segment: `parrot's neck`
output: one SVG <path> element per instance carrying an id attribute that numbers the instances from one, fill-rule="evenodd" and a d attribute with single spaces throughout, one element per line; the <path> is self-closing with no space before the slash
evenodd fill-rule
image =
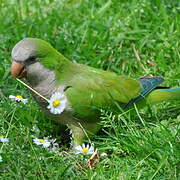
<path id="1" fill-rule="evenodd" d="M 42 95 L 48 98 L 50 97 L 52 93 L 54 93 L 57 89 L 55 85 L 55 78 L 56 80 L 55 74 L 54 72 L 46 68 L 38 62 L 36 63 L 35 63 L 26 68 L 27 72 L 27 80 L 31 87 L 41 94 Z"/>
<path id="2" fill-rule="evenodd" d="M 59 84 L 57 87 L 55 72 L 48 69 L 38 62 L 33 64 L 26 68 L 27 72 L 27 80 L 30 86 L 40 94 L 48 99 L 50 99 L 51 95 L 56 92 L 64 92 L 64 89 L 68 88 L 63 84 Z M 32 92 L 32 94 L 40 106 L 43 111 L 50 116 L 56 118 L 56 115 L 53 115 L 47 108 L 48 103 L 42 98 L 36 94 Z M 66 124 L 68 124 L 72 118 L 70 113 L 68 112 L 71 112 L 71 109 L 68 105 L 65 110 L 61 115 L 61 123 Z M 59 118 L 58 121 L 56 122 L 59 122 Z"/>

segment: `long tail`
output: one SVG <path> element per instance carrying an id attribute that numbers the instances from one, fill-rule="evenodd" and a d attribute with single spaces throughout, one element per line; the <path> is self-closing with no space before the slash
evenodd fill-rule
<path id="1" fill-rule="evenodd" d="M 146 99 L 146 103 L 149 104 L 154 104 L 162 102 L 166 101 L 164 102 L 167 102 L 173 100 L 180 100 L 180 88 L 174 88 L 172 89 L 156 89 L 151 92 L 145 99 Z"/>

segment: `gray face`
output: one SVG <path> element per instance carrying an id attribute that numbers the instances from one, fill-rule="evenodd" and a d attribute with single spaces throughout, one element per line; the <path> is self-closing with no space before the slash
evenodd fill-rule
<path id="1" fill-rule="evenodd" d="M 38 60 L 39 56 L 40 55 L 37 55 L 39 51 L 38 45 L 37 45 L 40 40 L 41 42 L 41 40 L 33 38 L 26 38 L 17 43 L 14 47 L 11 54 L 13 62 L 12 65 L 11 72 L 13 76 L 14 77 L 25 78 L 27 79 L 34 84 L 35 84 L 39 83 L 37 82 L 43 79 L 44 77 L 45 72 L 48 71 L 43 65 L 42 66 Z"/>
<path id="2" fill-rule="evenodd" d="M 14 47 L 12 51 L 12 60 L 13 60 L 11 68 L 11 72 L 13 77 L 18 78 L 26 78 L 26 79 L 30 84 L 33 88 L 35 88 L 39 86 L 39 84 L 44 84 L 48 86 L 46 87 L 51 86 L 51 85 L 55 80 L 55 73 L 42 65 L 39 60 L 42 58 L 42 54 L 43 54 L 43 58 L 48 52 L 48 49 L 52 50 L 53 49 L 49 44 L 42 40 L 34 38 L 26 38 L 17 43 Z M 40 53 L 40 49 L 44 49 L 44 53 Z"/>
<path id="3" fill-rule="evenodd" d="M 17 43 L 12 50 L 11 57 L 12 55 L 12 60 L 19 62 L 19 63 L 26 64 L 26 63 L 29 59 L 31 61 L 36 59 L 36 48 L 37 48 L 35 44 L 32 40 L 27 38 L 28 39 L 24 39 Z"/>

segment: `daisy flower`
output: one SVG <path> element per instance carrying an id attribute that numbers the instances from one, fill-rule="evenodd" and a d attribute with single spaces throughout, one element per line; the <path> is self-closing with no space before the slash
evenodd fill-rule
<path id="1" fill-rule="evenodd" d="M 49 147 L 51 143 L 50 142 L 47 138 L 41 139 L 36 138 L 34 139 L 33 140 L 36 145 L 41 145 L 45 148 L 48 148 Z"/>
<path id="2" fill-rule="evenodd" d="M 108 154 L 104 152 L 99 155 L 102 157 L 106 157 L 107 155 Z"/>
<path id="3" fill-rule="evenodd" d="M 66 107 L 67 103 L 67 99 L 65 95 L 59 92 L 55 92 L 54 95 L 53 93 L 49 101 L 49 105 L 46 107 L 51 110 L 49 111 L 54 114 L 61 114 L 64 110 Z"/>
<path id="4" fill-rule="evenodd" d="M 52 152 L 59 152 L 59 148 L 57 143 L 53 143 L 52 146 L 53 147 L 47 148 Z"/>
<path id="5" fill-rule="evenodd" d="M 3 137 L 5 136 L 0 136 L 0 142 L 6 143 L 9 142 L 9 138 Z"/>
<path id="6" fill-rule="evenodd" d="M 76 154 L 81 154 L 79 153 L 86 155 L 95 153 L 94 152 L 94 147 L 91 145 L 90 147 L 87 143 L 87 145 L 83 144 L 81 145 L 83 146 L 79 145 L 75 147 Z"/>
<path id="7" fill-rule="evenodd" d="M 0 158 L 0 162 L 3 162 L 3 159 L 1 155 Z"/>
<path id="8" fill-rule="evenodd" d="M 27 103 L 27 99 L 24 99 L 21 95 L 13 96 L 15 95 L 10 95 L 9 98 L 18 102 L 21 102 L 25 104 Z"/>

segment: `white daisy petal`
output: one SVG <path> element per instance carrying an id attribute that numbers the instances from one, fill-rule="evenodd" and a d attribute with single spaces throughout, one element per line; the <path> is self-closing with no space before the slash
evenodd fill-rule
<path id="1" fill-rule="evenodd" d="M 13 96 L 15 95 L 9 95 L 9 98 L 18 102 L 22 102 L 22 103 L 26 104 L 28 100 L 23 98 L 21 95 Z"/>
<path id="2" fill-rule="evenodd" d="M 108 154 L 104 152 L 99 155 L 102 157 L 106 157 L 107 155 Z"/>
<path id="3" fill-rule="evenodd" d="M 89 144 L 88 145 L 87 143 L 86 148 L 89 149 Z"/>
<path id="4" fill-rule="evenodd" d="M 6 143 L 9 142 L 9 138 L 8 138 L 1 136 L 0 137 L 0 142 Z"/>
<path id="5" fill-rule="evenodd" d="M 54 95 L 53 93 L 49 101 L 49 106 L 48 104 L 47 109 L 49 109 L 52 114 L 61 114 L 64 110 L 66 107 L 67 103 L 67 99 L 65 95 L 66 94 L 63 94 L 59 92 L 55 92 Z"/>
<path id="6" fill-rule="evenodd" d="M 9 95 L 10 100 L 11 99 L 15 99 L 15 96 L 13 95 Z"/>
<path id="7" fill-rule="evenodd" d="M 44 148 L 46 148 L 50 146 L 50 142 L 46 142 L 42 144 Z"/>
<path id="8" fill-rule="evenodd" d="M 27 99 L 23 99 L 21 100 L 25 105 L 27 103 Z"/>
<path id="9" fill-rule="evenodd" d="M 82 147 L 79 145 L 80 146 L 76 146 L 75 149 L 75 150 L 80 151 L 82 151 Z"/>
<path id="10" fill-rule="evenodd" d="M 48 148 L 51 144 L 51 140 L 47 139 L 49 138 L 40 139 L 37 138 L 33 139 L 33 140 L 36 145 L 41 145 L 45 148 Z"/>
<path id="11" fill-rule="evenodd" d="M 81 154 L 79 153 L 86 155 L 95 153 L 94 152 L 94 147 L 91 145 L 87 144 L 87 146 L 84 144 L 77 146 L 75 148 L 76 153 L 75 151 L 76 154 Z"/>
<path id="12" fill-rule="evenodd" d="M 81 151 L 77 151 L 74 153 L 78 154 L 83 153 Z"/>
<path id="13" fill-rule="evenodd" d="M 89 149 L 88 153 L 86 154 L 93 154 L 94 152 L 94 147 L 92 145 Z"/>
<path id="14" fill-rule="evenodd" d="M 82 148 L 85 148 L 85 144 L 82 144 Z"/>
<path id="15" fill-rule="evenodd" d="M 58 110 L 59 109 L 55 109 L 51 111 L 55 114 L 58 114 L 59 113 Z"/>
<path id="16" fill-rule="evenodd" d="M 42 144 L 39 139 L 35 138 L 37 139 L 33 139 L 34 143 L 37 145 L 41 145 Z"/>
<path id="17" fill-rule="evenodd" d="M 3 159 L 1 155 L 0 158 L 0 162 L 3 162 Z"/>

